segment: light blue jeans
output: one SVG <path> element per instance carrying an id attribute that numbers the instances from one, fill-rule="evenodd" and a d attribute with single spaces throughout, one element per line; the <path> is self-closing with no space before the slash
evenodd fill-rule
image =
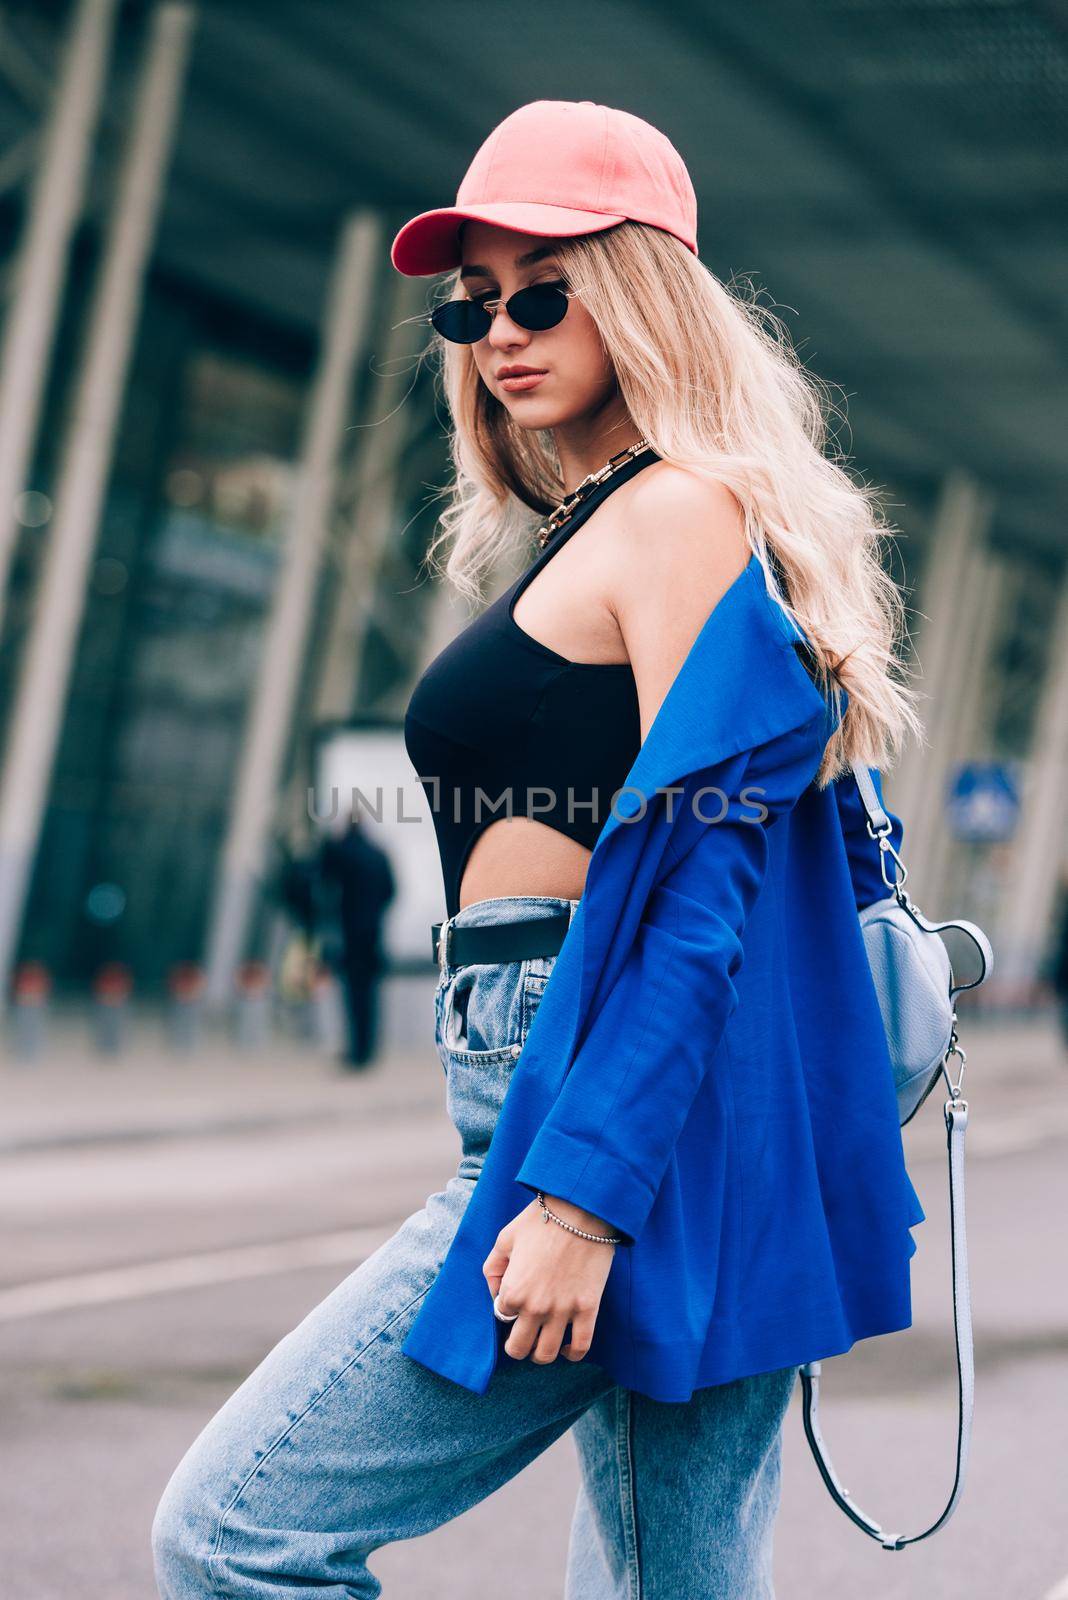
<path id="1" fill-rule="evenodd" d="M 699 1390 L 685 1403 L 663 1403 L 619 1387 L 591 1361 L 539 1364 L 503 1353 L 485 1396 L 433 1374 L 399 1349 L 442 1261 L 478 1177 L 510 1079 L 556 958 L 505 963 L 451 966 L 442 972 L 435 995 L 436 1034 L 449 1113 L 463 1144 L 456 1174 L 279 1342 L 208 1423 L 176 1467 L 156 1510 L 151 1536 L 157 1583 L 163 1600 L 378 1597 L 383 1588 L 366 1563 L 381 1545 L 427 1533 L 483 1500 L 571 1429 L 582 1479 L 570 1528 L 565 1600 L 771 1600 L 773 1525 L 780 1498 L 781 1428 L 798 1370 L 791 1366 Z M 526 895 L 482 900 L 459 910 L 453 924 L 487 923 L 553 912 L 578 901 Z M 495 1592 L 493 1573 L 486 1571 L 485 1597 Z"/>

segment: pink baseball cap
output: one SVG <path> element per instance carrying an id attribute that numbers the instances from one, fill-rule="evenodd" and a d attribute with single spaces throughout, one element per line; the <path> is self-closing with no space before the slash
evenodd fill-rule
<path id="1" fill-rule="evenodd" d="M 537 100 L 519 107 L 494 128 L 476 153 L 460 185 L 455 205 L 422 212 L 403 225 L 390 248 L 392 265 L 404 276 L 422 276 L 443 272 L 462 264 L 459 230 L 463 220 L 478 219 L 498 226 L 547 237 L 576 235 L 607 229 L 627 219 L 654 225 L 678 237 L 696 255 L 697 200 L 685 163 L 666 135 L 636 115 L 589 101 Z"/>

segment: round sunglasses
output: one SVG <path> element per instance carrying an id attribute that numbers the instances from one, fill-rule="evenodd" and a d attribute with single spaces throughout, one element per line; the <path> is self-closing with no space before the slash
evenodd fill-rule
<path id="1" fill-rule="evenodd" d="M 427 319 L 441 336 L 450 342 L 469 344 L 477 342 L 489 333 L 497 308 L 503 303 L 512 322 L 528 331 L 543 331 L 558 325 L 566 315 L 569 299 L 578 294 L 578 290 L 568 290 L 563 283 L 546 282 L 530 285 L 517 291 L 506 301 L 488 295 L 450 300 L 438 306 Z"/>

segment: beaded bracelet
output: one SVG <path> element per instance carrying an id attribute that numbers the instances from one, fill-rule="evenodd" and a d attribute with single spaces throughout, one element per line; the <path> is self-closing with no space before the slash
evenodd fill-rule
<path id="1" fill-rule="evenodd" d="M 599 1242 L 617 1244 L 622 1243 L 622 1238 L 615 1236 L 606 1236 L 588 1232 L 574 1226 L 556 1215 L 547 1205 L 542 1191 L 537 1191 L 537 1198 L 543 1213 L 543 1221 L 548 1222 L 550 1218 L 563 1227 L 582 1237 Z"/>

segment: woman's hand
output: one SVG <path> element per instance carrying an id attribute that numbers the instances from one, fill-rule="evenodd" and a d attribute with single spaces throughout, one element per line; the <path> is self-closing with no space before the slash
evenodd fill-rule
<path id="1" fill-rule="evenodd" d="M 502 1315 L 518 1314 L 503 1349 L 516 1360 L 530 1355 L 538 1363 L 550 1363 L 558 1356 L 566 1325 L 571 1322 L 572 1336 L 562 1352 L 567 1359 L 580 1361 L 589 1350 L 602 1294 L 617 1246 L 586 1240 L 545 1218 L 536 1198 L 500 1232 L 482 1270 Z M 612 1228 L 599 1218 L 570 1203 L 545 1194 L 546 1205 L 565 1220 L 590 1232 L 612 1234 Z"/>

